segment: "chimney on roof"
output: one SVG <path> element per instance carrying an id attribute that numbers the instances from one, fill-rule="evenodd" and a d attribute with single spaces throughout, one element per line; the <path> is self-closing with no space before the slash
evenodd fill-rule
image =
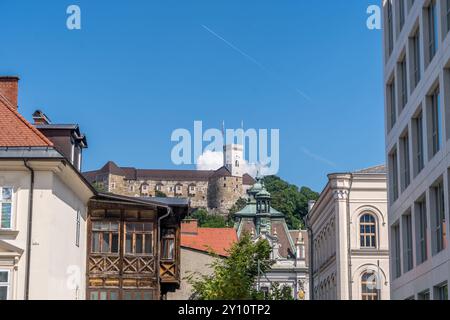
<path id="1" fill-rule="evenodd" d="M 8 101 L 11 106 L 17 109 L 18 105 L 18 85 L 19 77 L 13 76 L 0 76 L 0 95 L 4 97 Z"/>
<path id="2" fill-rule="evenodd" d="M 198 220 L 194 219 L 185 219 L 187 220 L 183 220 L 181 226 L 181 232 L 182 234 L 186 234 L 197 235 L 198 233 Z"/>
<path id="3" fill-rule="evenodd" d="M 36 125 L 51 124 L 51 120 L 40 110 L 36 110 L 33 114 L 32 117 L 34 121 L 35 126 Z"/>

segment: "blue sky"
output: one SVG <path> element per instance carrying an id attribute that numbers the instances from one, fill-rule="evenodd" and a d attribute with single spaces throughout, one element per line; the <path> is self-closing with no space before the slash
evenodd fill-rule
<path id="1" fill-rule="evenodd" d="M 174 143 L 170 141 L 172 130 L 179 128 L 193 129 L 194 120 L 202 120 L 205 128 L 221 128 L 223 119 L 227 127 L 238 128 L 243 120 L 246 128 L 280 128 L 280 176 L 295 184 L 309 186 L 319 191 L 324 187 L 327 173 L 353 170 L 384 163 L 384 141 L 381 39 L 381 30 L 371 31 L 366 28 L 367 7 L 380 1 L 350 0 L 343 1 L 269 0 L 111 1 L 102 0 L 66 1 L 34 1 L 0 0 L 0 74 L 12 74 L 21 76 L 19 97 L 20 111 L 28 120 L 35 109 L 41 109 L 56 123 L 79 123 L 88 136 L 89 148 L 85 155 L 84 170 L 93 170 L 113 159 L 118 165 L 148 168 L 180 168 L 173 165 L 169 156 Z M 71 4 L 79 5 L 82 12 L 82 30 L 70 31 L 66 28 L 66 8 Z"/>

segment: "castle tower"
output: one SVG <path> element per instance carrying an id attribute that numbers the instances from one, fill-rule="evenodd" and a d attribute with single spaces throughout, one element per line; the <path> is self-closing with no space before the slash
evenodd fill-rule
<path id="1" fill-rule="evenodd" d="M 224 166 L 231 172 L 232 176 L 238 177 L 242 177 L 244 173 L 243 171 L 244 167 L 243 168 L 244 163 L 243 154 L 243 146 L 235 144 L 230 144 L 228 145 L 224 145 L 223 155 L 224 157 Z"/>

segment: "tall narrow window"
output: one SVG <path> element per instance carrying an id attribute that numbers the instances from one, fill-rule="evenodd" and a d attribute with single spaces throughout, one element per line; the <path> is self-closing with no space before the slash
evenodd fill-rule
<path id="1" fill-rule="evenodd" d="M 433 207 L 433 231 L 432 233 L 434 237 L 434 248 L 433 253 L 436 254 L 442 251 L 446 248 L 446 234 L 445 225 L 446 227 L 445 215 L 444 190 L 442 181 L 436 184 L 432 189 Z"/>
<path id="2" fill-rule="evenodd" d="M 438 300 L 447 301 L 448 299 L 448 283 L 446 282 L 436 287 L 435 288 L 435 299 L 433 300 Z"/>
<path id="3" fill-rule="evenodd" d="M 413 269 L 413 251 L 412 228 L 412 220 L 411 213 L 408 213 L 403 216 L 403 244 L 404 266 L 404 272 L 407 272 Z"/>
<path id="4" fill-rule="evenodd" d="M 399 278 L 401 275 L 401 258 L 400 235 L 400 228 L 398 224 L 394 226 L 393 226 L 391 232 L 392 230 L 392 242 L 393 258 L 394 258 L 392 262 L 393 266 L 394 275 L 394 279 Z"/>
<path id="5" fill-rule="evenodd" d="M 380 296 L 377 282 L 377 278 L 375 273 L 373 272 L 368 272 L 364 273 L 361 279 L 361 284 L 362 300 L 379 300 L 379 296 Z"/>
<path id="6" fill-rule="evenodd" d="M 119 222 L 92 222 L 92 235 L 91 252 L 96 253 L 110 253 L 117 254 L 119 251 Z"/>
<path id="7" fill-rule="evenodd" d="M 173 229 L 165 229 L 162 234 L 161 257 L 164 260 L 174 260 L 175 258 L 175 230 Z"/>
<path id="8" fill-rule="evenodd" d="M 428 8 L 427 12 L 428 24 L 428 50 L 429 58 L 428 62 L 431 62 L 436 53 L 438 46 L 438 22 L 437 11 L 436 0 L 432 0 L 429 7 Z"/>
<path id="9" fill-rule="evenodd" d="M 387 20 L 387 30 L 388 32 L 387 37 L 387 41 L 388 55 L 392 54 L 393 49 L 394 39 L 393 28 L 394 30 L 393 19 L 393 13 L 392 0 L 388 0 L 387 3 L 387 10 L 386 14 Z"/>
<path id="10" fill-rule="evenodd" d="M 414 150 L 415 154 L 414 159 L 414 171 L 416 176 L 423 170 L 424 166 L 424 147 L 423 138 L 424 140 L 423 131 L 423 113 L 421 112 L 413 119 L 414 141 Z"/>
<path id="11" fill-rule="evenodd" d="M 402 189 L 403 191 L 409 186 L 410 182 L 410 171 L 409 140 L 409 136 L 407 132 L 401 139 L 401 144 L 400 142 L 401 150 L 401 171 Z"/>
<path id="12" fill-rule="evenodd" d="M 12 227 L 12 188 L 10 187 L 0 187 L 0 229 L 11 229 Z"/>
<path id="13" fill-rule="evenodd" d="M 125 226 L 126 230 L 125 231 L 126 234 L 125 239 L 125 253 L 135 255 L 151 255 L 153 252 L 153 227 L 152 223 L 126 223 Z"/>
<path id="14" fill-rule="evenodd" d="M 9 280 L 9 271 L 5 270 L 0 270 L 0 301 L 4 300 L 8 300 L 9 292 L 9 285 L 10 287 Z"/>
<path id="15" fill-rule="evenodd" d="M 399 31 L 400 33 L 404 25 L 405 21 L 405 8 L 406 8 L 405 4 L 405 0 L 398 0 L 399 19 Z"/>
<path id="16" fill-rule="evenodd" d="M 399 194 L 399 188 L 398 190 L 399 185 L 398 170 L 398 161 L 397 152 L 395 148 L 394 151 L 390 154 L 389 159 L 390 176 L 391 178 L 390 184 L 391 202 L 395 202 L 398 198 Z"/>
<path id="17" fill-rule="evenodd" d="M 412 53 L 412 68 L 413 72 L 412 79 L 412 87 L 410 88 L 414 89 L 417 86 L 420 81 L 421 77 L 421 65 L 420 44 L 420 29 L 418 29 L 411 39 Z"/>
<path id="18" fill-rule="evenodd" d="M 77 211 L 76 222 L 76 236 L 75 243 L 78 248 L 80 245 L 80 230 L 81 218 L 81 214 L 80 210 Z"/>
<path id="19" fill-rule="evenodd" d="M 428 226 L 427 217 L 426 200 L 424 196 L 421 201 L 420 199 L 415 205 L 416 219 L 415 217 L 416 229 L 417 264 L 421 264 L 427 260 L 428 252 L 427 244 L 428 246 L 427 235 Z"/>
<path id="20" fill-rule="evenodd" d="M 448 33 L 450 30 L 450 0 L 446 0 L 446 29 Z"/>
<path id="21" fill-rule="evenodd" d="M 401 89 L 400 96 L 400 110 L 404 110 L 403 109 L 406 105 L 408 101 L 407 82 L 407 74 L 406 59 L 406 55 L 401 62 L 399 62 L 398 66 L 399 70 L 400 86 L 401 84 L 400 91 Z"/>
<path id="22" fill-rule="evenodd" d="M 387 99 L 389 116 L 388 123 L 390 129 L 392 129 L 394 126 L 397 120 L 396 96 L 395 90 L 395 78 L 393 78 L 393 80 L 388 84 L 387 89 L 387 95 L 388 95 Z"/>
<path id="23" fill-rule="evenodd" d="M 360 244 L 361 248 L 376 248 L 376 222 L 375 217 L 371 214 L 364 214 L 360 219 Z"/>
<path id="24" fill-rule="evenodd" d="M 441 146 L 441 118 L 440 101 L 440 97 L 439 88 L 434 91 L 430 97 L 430 113 L 431 121 L 430 125 L 431 125 L 430 131 L 431 139 L 431 156 L 434 156 L 440 150 Z"/>

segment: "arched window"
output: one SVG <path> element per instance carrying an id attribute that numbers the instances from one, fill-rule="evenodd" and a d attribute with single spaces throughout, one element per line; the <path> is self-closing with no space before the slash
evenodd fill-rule
<path id="1" fill-rule="evenodd" d="M 378 288 L 377 287 L 377 278 L 374 272 L 367 272 L 362 275 L 361 282 L 361 291 L 362 297 L 361 295 L 362 300 L 379 300 L 380 298 L 380 293 Z"/>
<path id="2" fill-rule="evenodd" d="M 376 248 L 376 222 L 375 217 L 371 214 L 364 214 L 360 219 L 360 244 L 361 248 Z"/>
<path id="3" fill-rule="evenodd" d="M 239 160 L 236 160 L 235 163 L 235 167 L 239 167 Z"/>

